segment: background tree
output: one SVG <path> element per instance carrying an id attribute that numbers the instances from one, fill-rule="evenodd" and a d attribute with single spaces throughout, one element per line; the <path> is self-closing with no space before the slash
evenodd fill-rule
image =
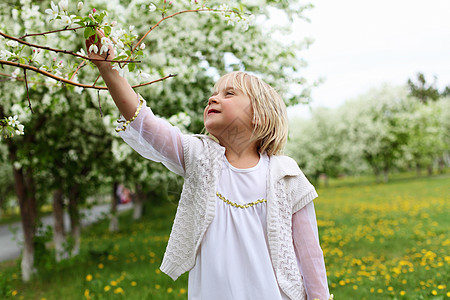
<path id="1" fill-rule="evenodd" d="M 424 74 L 420 72 L 416 74 L 416 78 L 415 83 L 412 79 L 408 79 L 407 83 L 409 90 L 411 96 L 415 97 L 425 104 L 431 101 L 435 101 L 439 99 L 441 95 L 436 85 L 437 78 L 435 76 L 432 83 L 427 83 L 426 79 Z"/>

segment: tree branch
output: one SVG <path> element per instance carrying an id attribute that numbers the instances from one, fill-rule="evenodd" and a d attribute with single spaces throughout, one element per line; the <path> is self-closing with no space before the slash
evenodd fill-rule
<path id="1" fill-rule="evenodd" d="M 22 39 L 33 36 L 44 36 L 47 34 L 55 33 L 65 31 L 77 31 L 75 30 L 86 28 L 83 26 L 78 26 L 80 27 L 71 28 L 67 28 L 67 27 L 63 29 L 54 30 L 41 33 L 28 34 L 22 35 L 24 36 L 19 37 L 19 39 Z"/>
<path id="2" fill-rule="evenodd" d="M 34 113 L 31 105 L 31 101 L 29 96 L 29 92 L 27 78 L 26 69 L 23 69 L 24 74 L 24 78 L 26 90 L 28 102 L 29 103 L 29 107 L 32 113 Z"/>
<path id="3" fill-rule="evenodd" d="M 56 53 L 60 53 L 67 54 L 91 61 L 102 61 L 118 63 L 139 63 L 142 61 L 135 61 L 131 60 L 119 61 L 103 59 L 98 59 L 90 58 L 87 56 L 81 55 L 72 51 L 56 49 L 51 47 L 34 44 L 21 40 L 21 39 L 10 36 L 0 31 L 0 35 L 8 39 L 16 41 L 21 44 L 25 45 L 32 48 L 36 48 L 51 51 Z"/>
<path id="4" fill-rule="evenodd" d="M 35 72 L 51 78 L 57 81 L 76 86 L 88 89 L 107 90 L 108 88 L 104 86 L 98 86 L 78 83 L 55 75 L 46 71 L 33 66 L 28 65 L 10 61 L 0 60 L 0 65 L 6 64 Z M 141 84 L 133 86 L 131 87 L 136 88 L 152 84 L 176 76 L 176 74 L 170 74 L 162 78 Z"/>

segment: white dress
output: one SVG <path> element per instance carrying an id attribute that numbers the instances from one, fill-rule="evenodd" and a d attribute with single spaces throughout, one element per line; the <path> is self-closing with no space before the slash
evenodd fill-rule
<path id="1" fill-rule="evenodd" d="M 216 191 L 222 196 L 216 198 L 216 214 L 203 239 L 196 258 L 196 265 L 190 270 L 188 296 L 190 300 L 202 299 L 229 300 L 257 299 L 261 300 L 288 299 L 279 288 L 277 283 L 269 254 L 266 230 L 266 202 L 260 202 L 245 208 L 236 207 L 266 198 L 266 184 L 269 159 L 264 153 L 255 167 L 248 169 L 237 169 L 230 164 L 224 156 L 222 172 Z M 170 170 L 179 175 L 184 176 L 183 135 L 178 128 L 172 126 L 165 120 L 155 117 L 145 102 L 139 114 L 126 130 L 119 133 L 126 143 L 144 157 L 163 164 Z M 323 255 L 319 243 L 316 218 L 313 203 L 311 202 L 293 215 L 293 240 L 298 266 L 302 275 L 308 299 L 328 299 L 329 295 Z"/>
<path id="2" fill-rule="evenodd" d="M 196 259 L 196 264 L 189 274 L 188 298 L 193 300 L 208 299 L 222 300 L 237 299 L 279 300 L 288 298 L 281 295 L 271 263 L 267 237 L 266 212 L 266 184 L 269 161 L 267 155 L 262 155 L 257 165 L 248 169 L 239 169 L 232 166 L 224 155 L 220 180 L 216 189 L 219 194 L 216 199 L 216 214 L 204 237 Z"/>

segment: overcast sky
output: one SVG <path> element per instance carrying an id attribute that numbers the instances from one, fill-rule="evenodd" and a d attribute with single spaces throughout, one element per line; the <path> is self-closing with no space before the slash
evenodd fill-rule
<path id="1" fill-rule="evenodd" d="M 405 84 L 410 77 L 415 77 L 416 72 L 422 72 L 431 80 L 436 75 L 440 87 L 450 84 L 450 0 L 379 0 L 375 1 L 359 0 L 314 0 L 315 7 L 305 14 L 312 20 L 309 24 L 302 21 L 296 22 L 294 26 L 299 37 L 310 36 L 316 40 L 309 49 L 303 52 L 309 66 L 302 71 L 309 80 L 324 76 L 325 82 L 319 87 L 314 89 L 312 94 L 313 100 L 312 107 L 320 106 L 335 107 L 373 87 L 379 86 L 385 82 L 393 84 Z M 289 115 L 307 115 L 308 108 L 304 106 L 289 108 Z"/>

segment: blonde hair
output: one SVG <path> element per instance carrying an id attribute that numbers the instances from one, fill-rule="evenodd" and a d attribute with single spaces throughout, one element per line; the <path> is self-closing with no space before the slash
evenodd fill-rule
<path id="1" fill-rule="evenodd" d="M 260 141 L 258 148 L 259 153 L 267 152 L 268 156 L 281 154 L 285 146 L 288 134 L 288 123 L 286 106 L 280 95 L 268 84 L 261 79 L 253 75 L 239 71 L 235 71 L 221 77 L 214 86 L 214 90 L 217 91 L 220 85 L 225 81 L 230 84 L 236 89 L 249 97 L 252 105 L 253 113 L 253 121 L 254 127 L 252 136 L 253 140 Z"/>

